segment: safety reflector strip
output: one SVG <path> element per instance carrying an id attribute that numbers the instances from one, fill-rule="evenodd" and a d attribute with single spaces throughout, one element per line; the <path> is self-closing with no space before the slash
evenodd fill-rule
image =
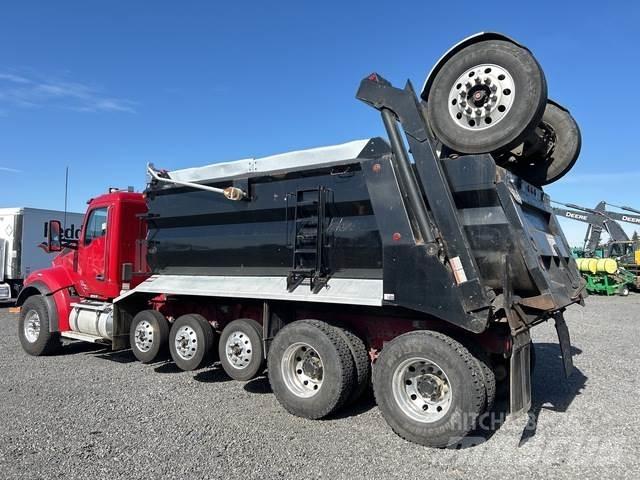
<path id="1" fill-rule="evenodd" d="M 449 262 L 453 272 L 455 280 L 458 285 L 467 281 L 467 277 L 461 262 L 459 256 L 451 258 Z"/>

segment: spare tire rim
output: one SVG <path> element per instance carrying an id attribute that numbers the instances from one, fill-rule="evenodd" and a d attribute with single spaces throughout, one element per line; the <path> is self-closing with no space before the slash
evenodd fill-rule
<path id="1" fill-rule="evenodd" d="M 449 96 L 449 113 L 456 124 L 464 129 L 476 131 L 487 129 L 495 125 L 505 118 L 513 106 L 515 95 L 515 85 L 512 77 L 505 68 L 492 64 L 481 64 L 467 70 L 456 80 L 451 88 Z"/>
<path id="2" fill-rule="evenodd" d="M 33 343 L 37 341 L 40 333 L 40 328 L 41 324 L 38 312 L 34 310 L 31 310 L 26 313 L 24 324 L 24 335 L 26 339 L 29 343 Z"/>
<path id="3" fill-rule="evenodd" d="M 234 368 L 239 369 L 243 369 L 250 365 L 253 354 L 253 349 L 251 341 L 244 331 L 235 331 L 230 334 L 225 343 L 225 351 L 230 364 Z"/>
<path id="4" fill-rule="evenodd" d="M 451 384 L 445 372 L 435 362 L 423 357 L 412 357 L 401 362 L 394 371 L 392 379 L 392 389 L 393 397 L 403 413 L 414 421 L 425 423 L 433 423 L 446 415 L 450 408 L 452 400 L 452 389 Z"/>
<path id="5" fill-rule="evenodd" d="M 174 342 L 176 352 L 181 359 L 186 360 L 193 358 L 197 351 L 198 347 L 198 339 L 195 330 L 189 326 L 186 325 L 179 328 L 175 335 Z"/>
<path id="6" fill-rule="evenodd" d="M 323 382 L 324 365 L 322 359 L 316 350 L 306 343 L 298 342 L 288 346 L 283 355 L 281 362 L 281 372 L 283 380 L 287 388 L 295 395 L 302 398 L 310 398 L 317 394 L 321 387 Z"/>
<path id="7" fill-rule="evenodd" d="M 136 326 L 134 333 L 135 345 L 138 350 L 142 352 L 148 352 L 151 348 L 153 344 L 154 338 L 154 332 L 153 328 L 149 322 L 145 320 L 139 322 Z"/>

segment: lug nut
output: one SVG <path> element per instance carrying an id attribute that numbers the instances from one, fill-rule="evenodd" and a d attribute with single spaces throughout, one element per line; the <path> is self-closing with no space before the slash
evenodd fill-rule
<path id="1" fill-rule="evenodd" d="M 497 101 L 497 97 L 498 96 L 494 95 L 492 97 L 491 95 L 491 99 L 493 102 Z"/>
<path id="2" fill-rule="evenodd" d="M 465 97 L 467 92 L 463 90 L 464 91 L 462 91 L 458 94 L 462 97 Z"/>
<path id="3" fill-rule="evenodd" d="M 484 105 L 484 107 L 486 110 L 490 110 L 491 108 L 490 103 L 489 105 L 488 103 Z"/>
<path id="4" fill-rule="evenodd" d="M 465 112 L 469 114 L 473 112 L 472 111 L 471 107 L 467 107 L 465 110 Z"/>
<path id="5" fill-rule="evenodd" d="M 496 92 L 497 88 L 497 86 L 496 85 L 492 85 L 490 88 L 492 92 Z"/>
<path id="6" fill-rule="evenodd" d="M 478 116 L 482 114 L 482 111 L 479 107 L 477 110 L 476 108 L 476 113 Z"/>
<path id="7" fill-rule="evenodd" d="M 467 81 L 465 84 L 466 89 L 467 88 L 471 88 L 472 86 L 471 82 Z"/>
<path id="8" fill-rule="evenodd" d="M 461 101 L 460 104 L 460 106 L 464 108 L 464 106 L 465 108 L 467 104 L 466 101 Z"/>
<path id="9" fill-rule="evenodd" d="M 490 85 L 491 83 L 491 78 L 489 77 L 487 77 L 484 81 L 485 84 Z"/>
<path id="10" fill-rule="evenodd" d="M 478 84 L 482 81 L 481 80 L 480 77 L 475 77 L 475 83 Z"/>

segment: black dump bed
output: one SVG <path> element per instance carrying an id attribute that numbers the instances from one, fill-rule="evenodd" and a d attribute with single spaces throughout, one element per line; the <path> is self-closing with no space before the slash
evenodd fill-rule
<path id="1" fill-rule="evenodd" d="M 213 278 L 218 282 L 208 294 L 242 296 L 398 307 L 432 315 L 477 333 L 485 330 L 491 320 L 508 319 L 513 333 L 562 311 L 566 306 L 582 300 L 583 283 L 545 193 L 497 165 L 489 154 L 440 159 L 436 155 L 411 85 L 399 91 L 374 75 L 363 81 L 357 97 L 381 111 L 390 142 L 377 138 L 336 146 L 159 174 L 152 173 L 148 189 L 148 261 L 155 275 L 189 278 L 188 288 L 199 288 Z M 219 193 L 231 189 L 245 196 L 236 202 Z M 412 162 L 401 138 L 398 124 L 402 126 L 413 158 Z"/>
<path id="2" fill-rule="evenodd" d="M 394 170 L 390 146 L 379 137 L 367 142 L 356 158 L 335 161 L 328 157 L 306 167 L 292 168 L 285 173 L 253 172 L 235 178 L 200 182 L 212 186 L 244 185 L 250 196 L 249 200 L 231 201 L 220 195 L 188 187 L 152 182 L 147 192 L 149 211 L 148 260 L 155 274 L 199 276 L 288 276 L 297 270 L 315 270 L 320 247 L 320 271 L 330 289 L 332 279 L 380 279 L 383 283 L 383 303 L 432 314 L 474 330 L 482 330 L 490 316 L 498 311 L 506 289 L 533 321 L 580 299 L 581 283 L 567 244 L 543 191 L 529 185 L 495 164 L 490 156 L 468 156 L 442 162 L 449 182 L 464 235 L 477 266 L 480 283 L 486 294 L 486 306 L 479 302 L 464 304 L 465 292 L 456 281 L 450 263 L 440 254 L 430 255 L 423 241 L 416 239 Z M 310 289 L 308 278 L 295 288 Z M 321 238 L 317 238 L 318 222 L 322 224 Z"/>

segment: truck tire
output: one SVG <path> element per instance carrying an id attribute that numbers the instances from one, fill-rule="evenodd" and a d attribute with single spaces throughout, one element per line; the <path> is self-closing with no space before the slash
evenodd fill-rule
<path id="1" fill-rule="evenodd" d="M 254 378 L 264 370 L 264 361 L 262 335 L 262 326 L 253 319 L 238 319 L 229 323 L 223 330 L 220 339 L 218 349 L 221 364 L 226 373 L 233 379 L 241 381 L 247 381 Z"/>
<path id="2" fill-rule="evenodd" d="M 545 139 L 545 151 L 541 158 L 521 162 L 514 168 L 514 172 L 530 183 L 539 186 L 547 185 L 560 179 L 573 167 L 578 158 L 581 148 L 581 134 L 577 123 L 568 111 L 552 101 L 548 101 L 537 134 Z"/>
<path id="3" fill-rule="evenodd" d="M 198 314 L 188 314 L 180 316 L 176 319 L 171 328 L 169 336 L 169 346 L 171 356 L 178 368 L 185 371 L 191 371 L 202 367 L 209 359 L 214 345 L 215 335 L 211 326 L 203 316 Z"/>
<path id="4" fill-rule="evenodd" d="M 490 153 L 510 150 L 519 145 L 538 125 L 543 115 L 547 100 L 547 87 L 544 74 L 539 64 L 529 51 L 510 42 L 502 40 L 488 40 L 469 45 L 452 56 L 437 73 L 428 93 L 427 102 L 427 120 L 436 137 L 445 145 L 456 152 L 466 154 Z"/>
<path id="5" fill-rule="evenodd" d="M 300 320 L 288 324 L 277 333 L 270 347 L 268 357 L 268 372 L 270 384 L 279 403 L 289 412 L 297 416 L 310 419 L 317 419 L 325 417 L 340 408 L 349 397 L 355 387 L 356 375 L 354 361 L 349 347 L 335 328 L 324 322 L 313 320 Z"/>
<path id="6" fill-rule="evenodd" d="M 485 387 L 481 371 L 476 360 L 462 344 L 443 334 L 431 331 L 414 331 L 399 336 L 384 346 L 373 369 L 373 382 L 375 398 L 383 416 L 392 429 L 402 438 L 422 445 L 434 447 L 447 447 L 458 442 L 475 427 L 485 405 Z"/>
<path id="7" fill-rule="evenodd" d="M 166 349 L 169 336 L 169 324 L 165 316 L 156 310 L 144 310 L 135 315 L 131 323 L 130 332 L 130 343 L 131 349 L 135 357 L 142 363 L 150 363 L 156 360 L 160 355 Z"/>
<path id="8" fill-rule="evenodd" d="M 473 354 L 478 364 L 483 380 L 485 388 L 485 411 L 490 412 L 493 408 L 496 397 L 497 384 L 494 370 L 493 369 L 488 355 L 483 351 L 477 350 L 479 351 L 473 350 Z"/>
<path id="9" fill-rule="evenodd" d="M 356 371 L 356 378 L 355 385 L 351 394 L 344 404 L 349 405 L 355 403 L 362 395 L 367 388 L 371 383 L 371 361 L 365 343 L 361 338 L 351 331 L 345 328 L 336 327 L 336 329 L 346 343 L 352 355 Z"/>
<path id="10" fill-rule="evenodd" d="M 47 355 L 55 352 L 61 346 L 59 333 L 50 332 L 49 328 L 50 322 L 47 306 L 44 298 L 40 295 L 34 295 L 27 298 L 21 308 L 18 330 L 19 339 L 23 349 L 29 354 L 35 356 Z"/>

